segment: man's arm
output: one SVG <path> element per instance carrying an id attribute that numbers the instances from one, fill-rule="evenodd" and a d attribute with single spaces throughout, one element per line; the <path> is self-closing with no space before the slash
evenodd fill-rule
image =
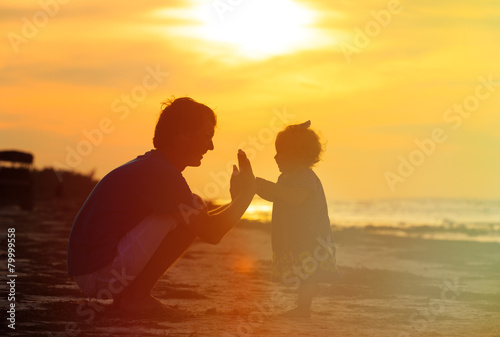
<path id="1" fill-rule="evenodd" d="M 181 215 L 186 225 L 198 235 L 202 240 L 212 244 L 217 244 L 222 238 L 240 219 L 251 202 L 255 193 L 255 180 L 250 163 L 244 152 L 240 150 L 238 153 L 238 159 L 240 170 L 236 169 L 233 175 L 237 175 L 238 188 L 233 194 L 233 199 L 229 204 L 219 207 L 216 213 L 208 212 L 202 208 L 196 209 L 181 209 Z M 230 183 L 234 183 L 234 178 Z"/>
<path id="2" fill-rule="evenodd" d="M 227 204 L 225 204 L 218 207 L 209 211 L 208 210 L 209 215 L 213 215 L 217 214 L 226 209 L 227 209 L 227 207 L 231 204 L 229 203 Z"/>
<path id="3" fill-rule="evenodd" d="M 222 211 L 228 207 L 229 206 L 229 202 L 228 204 L 221 205 L 213 209 L 209 210 L 208 209 L 205 203 L 202 198 L 198 195 L 193 193 L 194 194 L 192 194 L 194 198 L 196 203 L 198 203 L 194 205 L 198 208 L 201 208 L 208 212 L 209 215 L 214 215 Z"/>

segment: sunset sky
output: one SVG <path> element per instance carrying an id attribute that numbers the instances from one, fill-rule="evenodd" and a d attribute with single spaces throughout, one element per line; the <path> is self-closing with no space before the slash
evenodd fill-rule
<path id="1" fill-rule="evenodd" d="M 51 166 L 85 172 L 95 169 L 99 178 L 114 168 L 152 148 L 152 137 L 161 102 L 170 97 L 189 96 L 214 108 L 218 116 L 218 128 L 214 138 L 215 150 L 205 155 L 201 168 L 187 168 L 184 175 L 193 190 L 208 198 L 228 198 L 227 173 L 240 147 L 250 155 L 256 175 L 275 181 L 279 173 L 274 161 L 274 135 L 285 124 L 309 120 L 327 144 L 323 159 L 314 169 L 322 180 L 328 199 L 413 198 L 433 197 L 454 198 L 500 198 L 500 11 L 499 1 L 404 0 L 400 1 L 254 0 L 96 1 L 42 0 L 1 2 L 0 9 L 1 40 L 0 45 L 0 149 L 17 149 L 34 152 L 36 168 Z"/>

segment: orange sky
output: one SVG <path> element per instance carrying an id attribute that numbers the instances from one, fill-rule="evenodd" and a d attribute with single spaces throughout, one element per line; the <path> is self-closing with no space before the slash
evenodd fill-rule
<path id="1" fill-rule="evenodd" d="M 152 136 L 161 101 L 172 96 L 190 96 L 214 108 L 218 115 L 219 127 L 214 138 L 215 150 L 206 155 L 201 168 L 187 168 L 185 175 L 192 188 L 206 197 L 227 197 L 226 169 L 234 160 L 239 146 L 251 153 L 255 173 L 273 181 L 279 173 L 273 160 L 274 148 L 272 137 L 284 122 L 302 122 L 309 119 L 327 142 L 327 151 L 316 169 L 330 199 L 356 199 L 410 197 L 500 198 L 500 161 L 496 159 L 500 149 L 500 66 L 497 60 L 500 53 L 500 6 L 492 1 L 457 3 L 453 1 L 379 1 L 335 2 L 323 0 L 227 1 L 95 1 L 46 0 L 9 2 L 0 5 L 0 26 L 4 36 L 0 44 L 0 148 L 34 151 L 37 167 L 53 166 L 87 172 L 95 168 L 99 177 L 121 164 L 150 149 Z"/>

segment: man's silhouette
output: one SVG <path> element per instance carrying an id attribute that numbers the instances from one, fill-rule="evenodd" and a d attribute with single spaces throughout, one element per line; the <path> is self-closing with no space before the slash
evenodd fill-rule
<path id="1" fill-rule="evenodd" d="M 113 298 L 115 306 L 124 310 L 142 311 L 162 307 L 162 303 L 151 295 L 151 291 L 160 277 L 185 251 L 196 237 L 216 245 L 221 239 L 237 222 L 245 212 L 255 193 L 255 180 L 250 163 L 243 151 L 238 152 L 239 170 L 235 165 L 231 183 L 232 202 L 209 212 L 201 199 L 192 193 L 181 173 L 188 166 L 199 166 L 205 152 L 215 149 L 212 140 L 216 123 L 216 116 L 212 109 L 189 98 L 179 98 L 165 104 L 157 124 L 153 141 L 155 149 L 146 153 L 108 173 L 98 184 L 89 196 L 75 219 L 68 246 L 68 275 L 74 278 L 86 296 L 105 299 Z"/>

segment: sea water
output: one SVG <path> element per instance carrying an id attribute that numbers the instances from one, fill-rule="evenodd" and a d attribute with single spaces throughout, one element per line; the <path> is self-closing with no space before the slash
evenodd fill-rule
<path id="1" fill-rule="evenodd" d="M 350 201 L 328 200 L 330 221 L 334 229 L 357 228 L 364 228 L 384 234 L 418 237 L 431 239 L 462 240 L 488 242 L 500 242 L 500 200 L 435 199 L 392 199 L 388 200 Z M 246 219 L 268 222 L 271 220 L 272 204 L 260 199 L 255 199 L 245 214 Z"/>

